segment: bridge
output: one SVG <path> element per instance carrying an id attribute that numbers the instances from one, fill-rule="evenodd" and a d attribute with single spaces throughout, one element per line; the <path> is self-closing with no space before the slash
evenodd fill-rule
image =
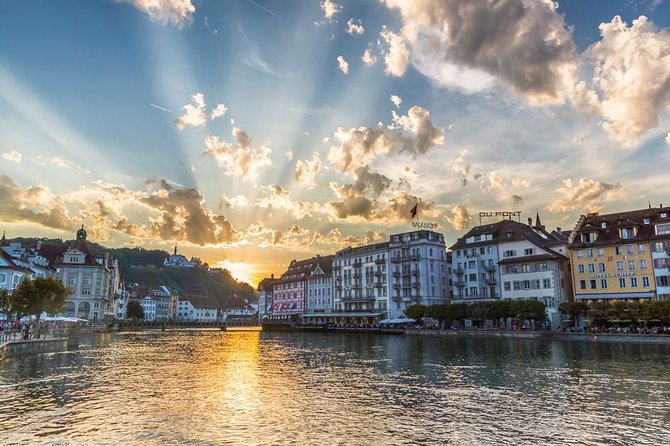
<path id="1" fill-rule="evenodd" d="M 94 326 L 93 328 L 97 330 L 106 329 L 113 329 L 117 327 L 120 329 L 145 328 L 165 329 L 186 328 L 208 328 L 224 330 L 231 328 L 256 327 L 260 328 L 260 325 L 256 319 L 248 318 L 228 318 L 227 320 L 221 321 L 150 321 L 136 320 L 118 321 L 105 325 Z"/>

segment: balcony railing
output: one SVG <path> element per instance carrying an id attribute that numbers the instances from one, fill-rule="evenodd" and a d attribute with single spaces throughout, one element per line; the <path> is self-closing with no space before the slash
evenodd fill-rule
<path id="1" fill-rule="evenodd" d="M 462 288 L 466 286 L 465 282 L 460 281 L 456 281 L 455 284 L 458 288 Z"/>
<path id="2" fill-rule="evenodd" d="M 488 264 L 484 266 L 485 271 L 490 272 L 495 272 L 496 270 L 496 269 L 495 265 L 491 264 Z"/>
<path id="3" fill-rule="evenodd" d="M 490 285 L 495 285 L 496 283 L 496 279 L 494 278 L 487 278 L 486 281 L 487 284 Z"/>
<path id="4" fill-rule="evenodd" d="M 353 262 L 353 267 L 356 268 L 360 268 L 362 266 L 362 262 L 359 260 L 357 260 Z"/>
<path id="5" fill-rule="evenodd" d="M 462 268 L 458 268 L 453 270 L 455 273 L 455 274 L 459 275 L 459 276 L 464 274 L 464 270 Z"/>
<path id="6" fill-rule="evenodd" d="M 411 271 L 412 275 L 418 276 L 420 275 L 420 271 L 417 269 Z"/>
<path id="7" fill-rule="evenodd" d="M 385 264 L 386 263 L 386 259 L 384 258 L 379 258 L 375 260 L 375 263 L 379 265 Z"/>
<path id="8" fill-rule="evenodd" d="M 394 256 L 392 257 L 391 258 L 391 262 L 396 263 L 401 262 L 401 258 L 398 256 Z"/>

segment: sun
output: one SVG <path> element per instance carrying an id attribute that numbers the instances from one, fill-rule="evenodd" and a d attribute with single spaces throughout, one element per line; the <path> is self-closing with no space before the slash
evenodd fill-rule
<path id="1" fill-rule="evenodd" d="M 245 282 L 255 287 L 257 284 L 257 279 L 254 274 L 256 268 L 253 264 L 241 262 L 233 262 L 227 259 L 216 262 L 216 267 L 222 268 L 228 270 L 233 278 L 240 282 Z"/>

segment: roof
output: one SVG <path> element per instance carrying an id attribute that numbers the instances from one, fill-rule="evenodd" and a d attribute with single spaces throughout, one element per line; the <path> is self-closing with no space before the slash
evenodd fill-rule
<path id="1" fill-rule="evenodd" d="M 190 302 L 193 307 L 198 308 L 210 308 L 219 309 L 220 305 L 213 299 L 207 296 L 189 294 L 180 299 L 180 301 L 186 301 Z"/>
<path id="2" fill-rule="evenodd" d="M 85 258 L 84 265 L 95 266 L 102 266 L 95 259 L 96 253 L 90 245 L 85 241 L 71 240 L 61 243 L 43 243 L 39 250 L 39 254 L 48 260 L 50 265 L 55 265 L 62 264 L 64 259 L 64 253 L 71 248 L 77 249 L 85 254 Z"/>
<path id="3" fill-rule="evenodd" d="M 267 277 L 263 279 L 258 283 L 257 291 L 268 290 L 272 290 L 272 286 L 276 283 L 277 283 L 281 280 L 278 278 L 271 277 Z"/>
<path id="4" fill-rule="evenodd" d="M 569 247 L 574 248 L 625 243 L 632 243 L 664 238 L 668 238 L 668 235 L 656 235 L 654 225 L 660 223 L 670 223 L 670 207 L 658 207 L 607 214 L 592 213 L 582 217 L 580 226 L 575 228 L 575 237 Z M 631 238 L 622 238 L 619 230 L 623 228 L 637 228 L 635 236 Z M 597 233 L 596 241 L 584 243 L 578 235 L 586 233 Z M 649 223 L 645 223 L 647 218 Z"/>
<path id="5" fill-rule="evenodd" d="M 333 256 L 317 256 L 299 261 L 292 260 L 286 271 L 282 274 L 280 279 L 274 284 L 283 283 L 287 283 L 306 280 L 307 278 L 318 265 L 324 265 L 327 263 L 331 263 L 330 269 L 332 272 L 332 262 Z"/>
<path id="6" fill-rule="evenodd" d="M 533 226 L 512 220 L 502 220 L 495 223 L 477 226 L 473 228 L 464 235 L 458 239 L 456 243 L 449 248 L 452 250 L 467 249 L 511 241 L 519 241 L 526 240 L 541 248 L 544 248 L 565 242 L 560 238 L 546 231 L 543 226 Z M 483 236 L 491 233 L 492 239 L 470 243 L 466 243 L 466 239 L 476 236 Z"/>
<path id="7" fill-rule="evenodd" d="M 349 246 L 336 252 L 335 257 L 349 256 L 354 255 L 359 255 L 365 253 L 372 252 L 380 250 L 388 250 L 389 246 L 389 242 L 382 242 L 378 243 L 368 244 L 365 245 L 354 247 Z"/>

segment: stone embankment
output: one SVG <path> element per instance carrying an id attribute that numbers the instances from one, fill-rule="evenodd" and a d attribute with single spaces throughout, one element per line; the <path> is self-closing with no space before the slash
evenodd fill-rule
<path id="1" fill-rule="evenodd" d="M 595 334 L 589 333 L 568 333 L 548 332 L 506 331 L 468 330 L 430 330 L 408 329 L 405 334 L 412 335 L 434 335 L 462 337 L 514 338 L 519 339 L 552 340 L 577 341 L 600 342 L 640 343 L 655 344 L 665 344 L 670 345 L 670 336 L 666 335 L 638 334 L 600 333 Z"/>

